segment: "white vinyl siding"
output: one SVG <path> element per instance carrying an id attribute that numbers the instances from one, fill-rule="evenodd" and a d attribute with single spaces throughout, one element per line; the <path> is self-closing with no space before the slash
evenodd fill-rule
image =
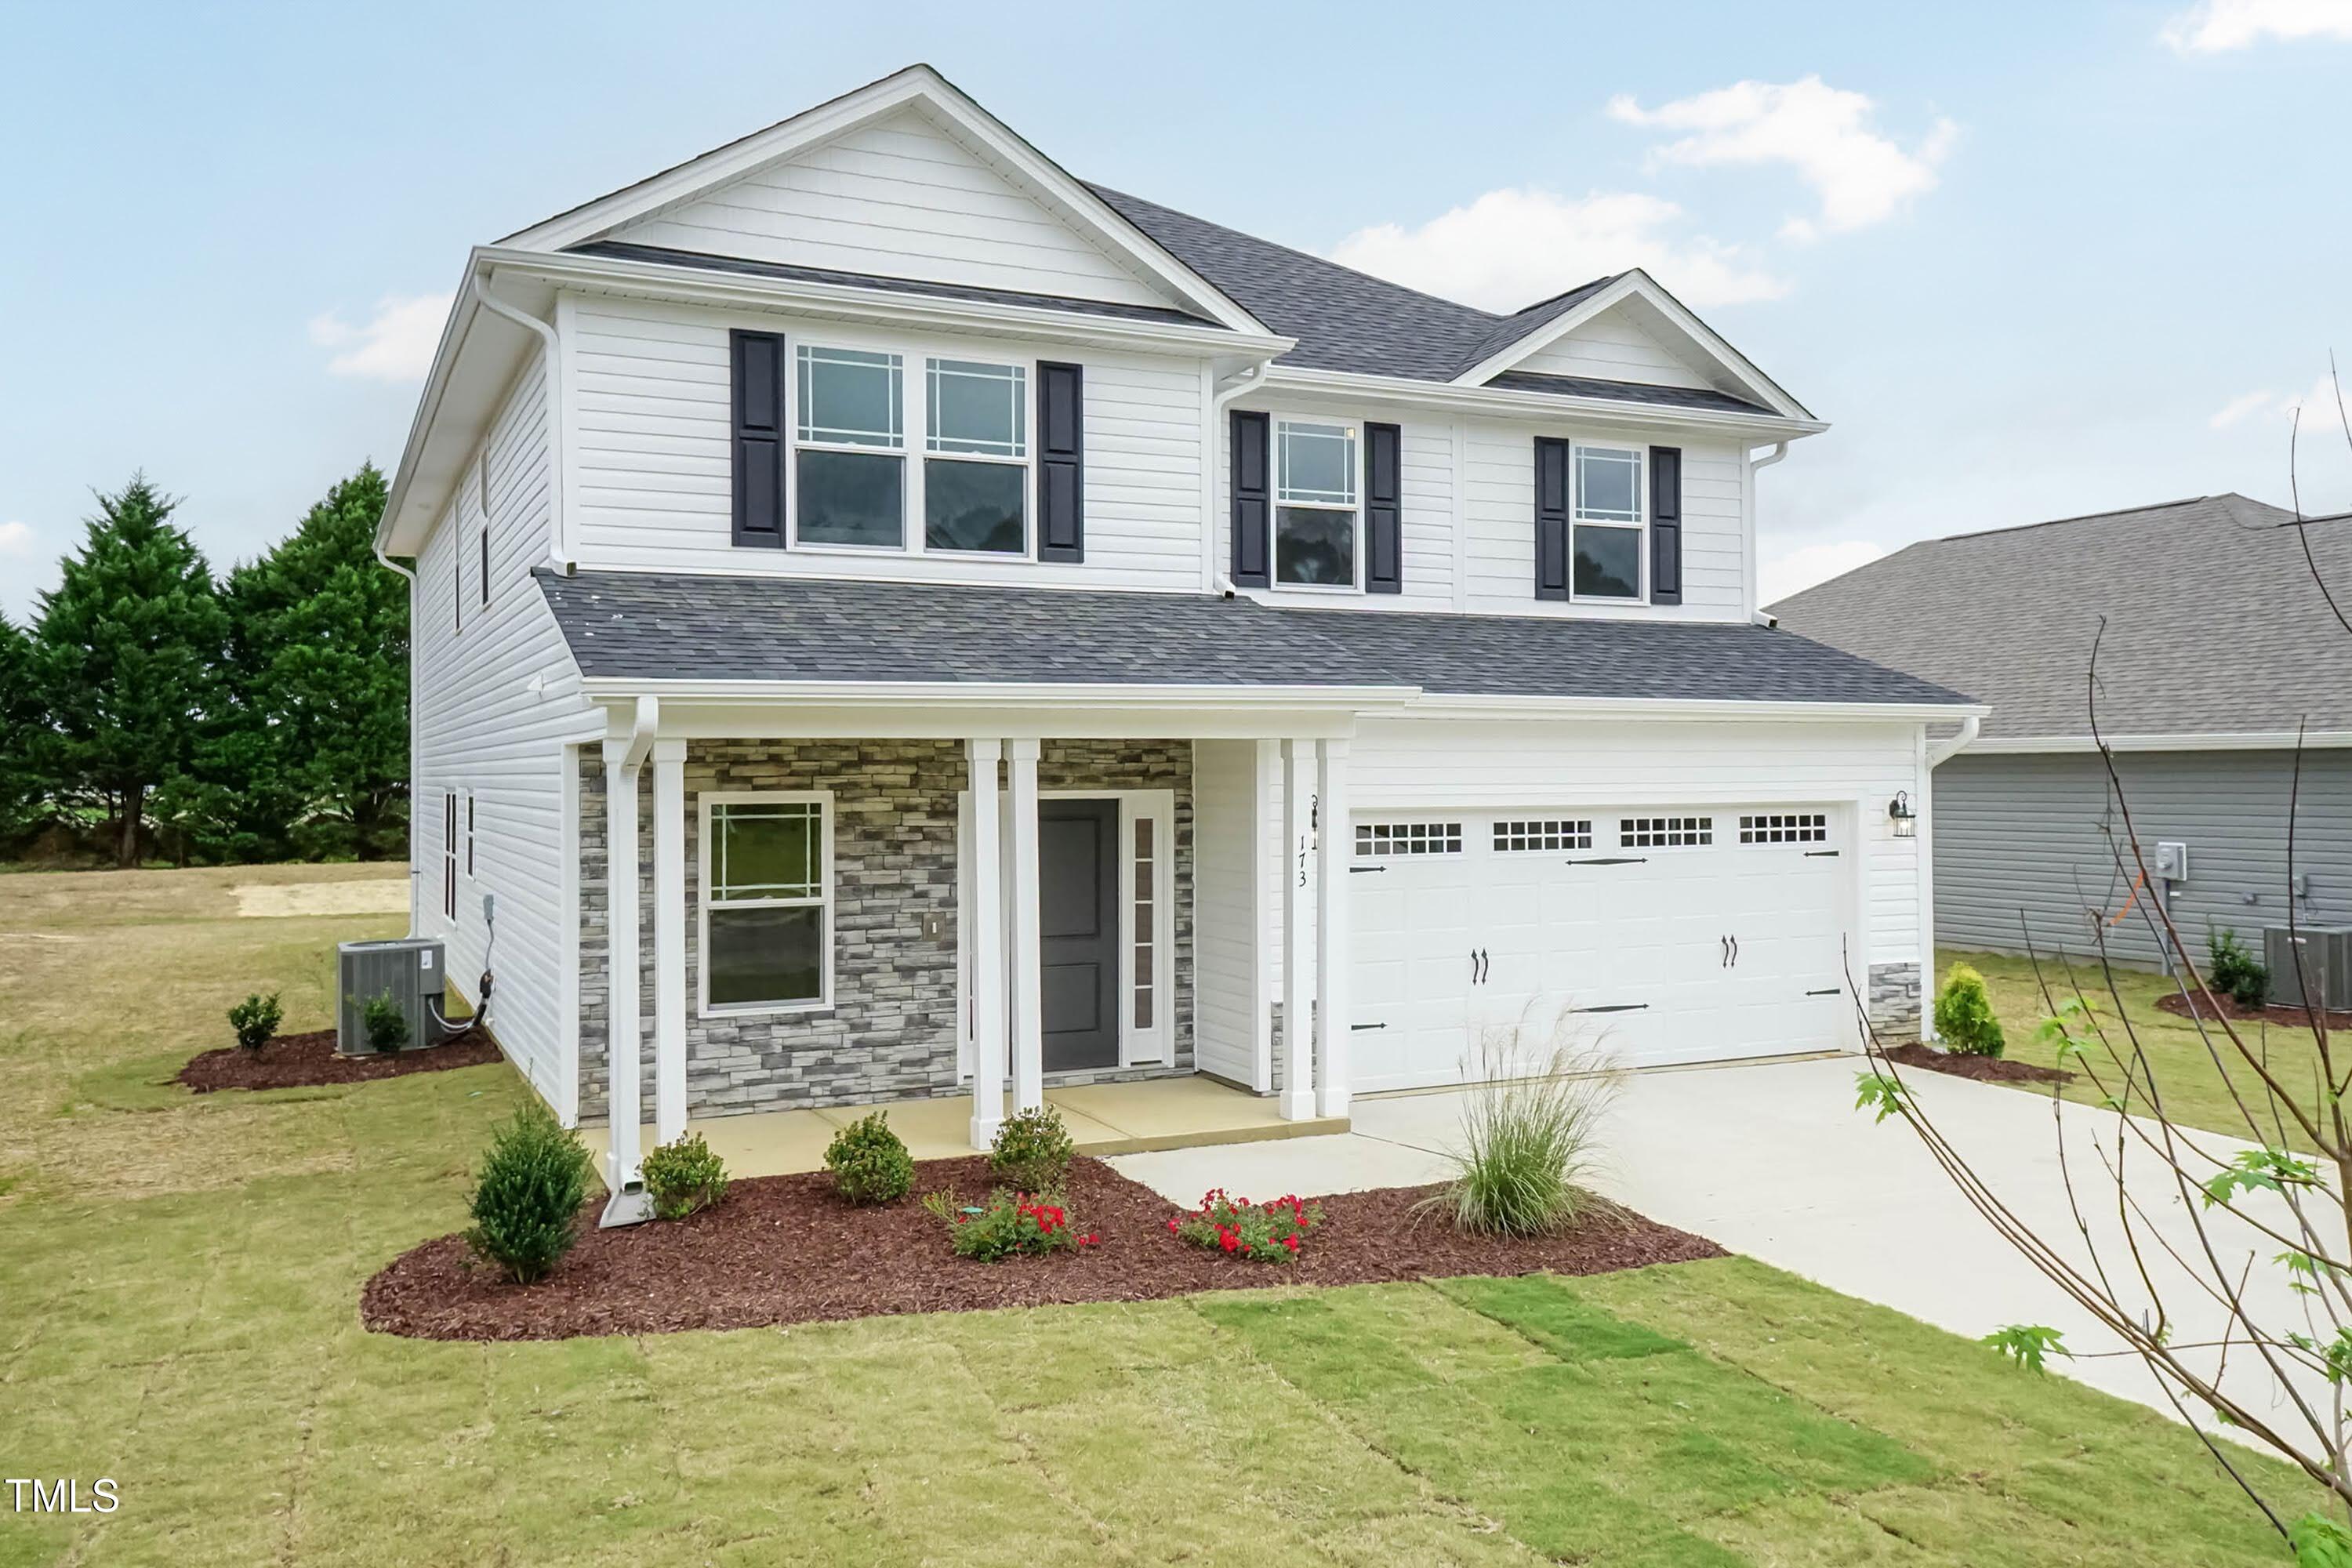
<path id="1" fill-rule="evenodd" d="M 1676 355 L 1620 307 L 1603 313 L 1508 367 L 1511 371 L 1603 379 L 1696 389 L 1708 388 L 1712 384 L 1693 366 Z"/>
<path id="2" fill-rule="evenodd" d="M 620 229 L 608 237 L 632 243 L 793 265 L 1132 304 L 1167 306 L 1176 302 L 1059 217 L 932 120 L 909 108 Z"/>
<path id="3" fill-rule="evenodd" d="M 477 1002 L 477 978 L 487 966 L 496 973 L 491 1027 L 505 1051 L 558 1111 L 570 1117 L 576 1079 L 566 1034 L 573 1005 L 565 978 L 574 912 L 567 907 L 562 836 L 564 739 L 578 737 L 586 722 L 574 669 L 541 595 L 526 579 L 549 552 L 551 465 L 542 358 L 531 354 L 488 436 L 490 593 L 481 604 L 482 486 L 463 484 L 418 556 L 415 615 L 415 755 L 413 761 L 411 858 L 419 883 L 417 930 L 448 942 L 448 972 L 468 1002 Z M 455 917 L 443 913 L 444 846 L 454 825 L 460 871 Z M 463 635 L 452 633 L 459 561 L 468 600 Z M 482 908 L 485 893 L 496 900 L 496 949 L 488 948 Z M 444 794 L 457 796 L 457 823 L 445 819 Z M 463 816 L 471 802 L 476 830 L 469 848 Z"/>

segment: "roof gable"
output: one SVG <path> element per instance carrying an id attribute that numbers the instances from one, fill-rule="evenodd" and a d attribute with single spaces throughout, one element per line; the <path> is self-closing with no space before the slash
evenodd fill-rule
<path id="1" fill-rule="evenodd" d="M 806 268 L 1180 310 L 1240 331 L 1261 330 L 1250 313 L 927 66 L 918 65 L 527 229 L 501 243 L 516 248 L 556 250 L 612 242 Z"/>

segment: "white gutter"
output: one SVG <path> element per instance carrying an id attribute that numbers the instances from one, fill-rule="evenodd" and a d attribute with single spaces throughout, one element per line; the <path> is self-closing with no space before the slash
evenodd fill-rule
<path id="1" fill-rule="evenodd" d="M 774 702 L 798 705 L 894 708 L 943 706 L 1049 706 L 1058 709 L 1203 706 L 1223 709 L 1397 707 L 1420 695 L 1412 686 L 1244 686 L 1202 683 L 890 682 L 691 679 L 589 677 L 580 682 L 583 694 L 590 700 L 715 703 Z"/>
<path id="2" fill-rule="evenodd" d="M 1755 604 L 1757 596 L 1756 568 L 1756 531 L 1754 525 L 1756 504 L 1755 475 L 1761 469 L 1782 461 L 1788 454 L 1790 444 L 1786 439 L 1776 444 L 1769 454 L 1761 458 L 1751 458 L 1748 460 L 1745 488 L 1750 512 L 1749 547 L 1746 552 L 1747 597 L 1751 606 L 1750 617 L 1754 623 L 1771 628 L 1778 628 L 1778 619 Z"/>
<path id="3" fill-rule="evenodd" d="M 418 934 L 419 869 L 415 852 L 415 817 L 419 805 L 416 784 L 417 739 L 416 711 L 417 671 L 417 582 L 415 572 L 393 560 L 384 551 L 380 531 L 373 551 L 380 564 L 406 580 L 409 603 L 408 690 L 406 710 L 410 826 L 408 852 L 410 889 L 409 909 L 410 918 L 409 935 Z"/>
<path id="4" fill-rule="evenodd" d="M 1269 357 L 1242 369 L 1213 393 L 1210 407 L 1208 439 L 1204 447 L 1203 477 L 1203 514 L 1209 536 L 1213 539 L 1216 532 L 1214 509 L 1208 500 L 1213 496 L 1216 468 L 1214 458 L 1223 415 L 1235 399 L 1264 385 L 1274 361 Z M 1240 592 L 1223 565 L 1216 566 L 1212 576 L 1216 590 L 1227 598 L 1234 598 Z"/>
<path id="5" fill-rule="evenodd" d="M 1276 364 L 1266 377 L 1266 384 L 1344 395 L 1359 401 L 1385 402 L 1511 417 L 1559 420 L 1564 417 L 1597 422 L 1671 426 L 1711 433 L 1748 434 L 1761 439 L 1784 439 L 1822 432 L 1830 427 L 1824 421 L 1790 417 L 1762 411 L 1752 414 L 1672 406 L 1659 404 L 1423 381 Z"/>
<path id="6" fill-rule="evenodd" d="M 1937 766 L 1970 744 L 1978 736 L 1981 722 L 1981 714 L 1973 712 L 1962 719 L 1960 729 L 1956 735 L 1927 743 L 1926 753 L 1926 764 L 1930 773 Z"/>
<path id="7" fill-rule="evenodd" d="M 478 270 L 472 275 L 471 292 L 478 302 L 493 313 L 530 331 L 541 338 L 545 352 L 543 405 L 548 412 L 551 460 L 548 466 L 551 514 L 552 518 L 556 560 L 568 569 L 575 559 L 569 532 L 569 520 L 563 489 L 563 463 L 552 449 L 562 447 L 556 426 L 564 416 L 562 401 L 558 335 L 551 326 L 499 299 L 491 290 L 484 274 Z"/>
<path id="8" fill-rule="evenodd" d="M 2352 730 L 2320 731 L 2203 731 L 2171 733 L 2132 733 L 2104 736 L 2105 748 L 2117 752 L 2288 750 L 2335 750 L 2352 748 Z M 2054 736 L 1994 737 L 1977 741 L 1973 749 L 1980 754 L 2009 753 L 2084 753 L 2096 750 L 2101 742 L 2087 735 L 2058 735 Z"/>

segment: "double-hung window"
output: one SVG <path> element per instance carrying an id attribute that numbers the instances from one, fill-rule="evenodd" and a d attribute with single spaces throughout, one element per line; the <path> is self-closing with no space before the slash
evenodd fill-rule
<path id="1" fill-rule="evenodd" d="M 701 826 L 701 979 L 705 1011 L 760 1010 L 823 1005 L 830 994 L 832 895 L 831 797 L 823 792 L 703 796 Z"/>
<path id="2" fill-rule="evenodd" d="M 802 345 L 797 352 L 794 474 L 798 538 L 804 543 L 899 549 L 905 546 L 905 432 L 902 359 L 898 354 Z"/>
<path id="3" fill-rule="evenodd" d="M 1029 491 L 1028 375 L 1024 366 L 933 358 L 926 363 L 924 498 L 924 546 L 927 550 L 1023 554 L 1027 552 L 1026 499 Z"/>
<path id="4" fill-rule="evenodd" d="M 1355 588 L 1359 585 L 1360 500 L 1358 429 L 1352 425 L 1284 419 L 1277 421 L 1275 437 L 1276 479 L 1273 579 L 1276 585 Z"/>
<path id="5" fill-rule="evenodd" d="M 1579 598 L 1637 600 L 1643 596 L 1644 528 L 1643 454 L 1639 449 L 1579 445 L 1573 450 L 1574 502 L 1571 551 L 1571 594 Z"/>

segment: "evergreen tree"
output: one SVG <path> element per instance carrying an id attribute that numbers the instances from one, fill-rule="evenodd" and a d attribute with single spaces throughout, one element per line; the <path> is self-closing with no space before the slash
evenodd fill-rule
<path id="1" fill-rule="evenodd" d="M 35 676 L 47 710 L 48 732 L 40 737 L 50 776 L 66 789 L 102 799 L 117 823 L 116 864 L 136 866 L 149 797 L 159 785 L 188 776 L 207 722 L 218 721 L 224 703 L 220 668 L 229 627 L 205 559 L 187 534 L 168 521 L 177 503 L 137 474 L 118 495 L 99 495 L 100 514 L 89 520 L 81 551 L 65 562 L 59 586 L 42 595 L 35 634 Z"/>
<path id="2" fill-rule="evenodd" d="M 37 743 L 42 726 L 38 689 L 34 675 L 34 644 L 26 632 L 0 615 L 0 847 L 5 847 L 30 826 L 47 792 L 36 758 Z"/>

